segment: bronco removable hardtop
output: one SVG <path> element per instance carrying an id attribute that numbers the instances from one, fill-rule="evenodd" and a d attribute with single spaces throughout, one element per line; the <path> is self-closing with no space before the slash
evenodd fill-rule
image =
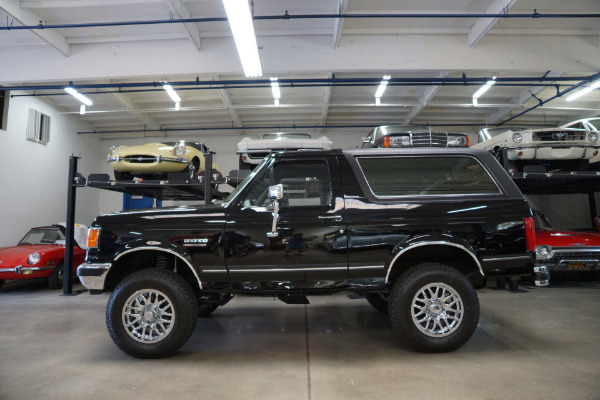
<path id="1" fill-rule="evenodd" d="M 529 206 L 511 179 L 489 152 L 483 150 L 426 148 L 405 150 L 385 149 L 284 152 L 272 154 L 220 204 L 138 210 L 98 216 L 90 227 L 87 261 L 78 268 L 78 276 L 91 294 L 113 289 L 107 308 L 107 326 L 114 343 L 126 353 L 141 358 L 169 356 L 177 351 L 191 336 L 198 316 L 206 316 L 238 294 L 274 296 L 290 304 L 308 304 L 307 296 L 348 290 L 366 298 L 376 309 L 388 313 L 395 332 L 408 347 L 425 352 L 452 351 L 465 343 L 475 331 L 479 316 L 479 302 L 474 288 L 484 286 L 486 277 L 517 277 L 532 274 L 535 245 L 534 227 Z"/>

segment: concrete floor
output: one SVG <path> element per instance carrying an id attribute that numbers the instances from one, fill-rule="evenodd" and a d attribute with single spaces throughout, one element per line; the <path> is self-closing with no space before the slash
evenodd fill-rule
<path id="1" fill-rule="evenodd" d="M 269 298 L 237 298 L 208 318 L 199 320 L 194 335 L 176 356 L 161 360 L 138 360 L 121 353 L 112 342 L 105 327 L 104 312 L 109 295 L 91 296 L 86 293 L 71 297 L 46 289 L 44 283 L 9 282 L 0 291 L 0 399 L 173 399 L 298 399 L 302 400 L 333 399 L 478 399 L 600 399 L 600 283 L 564 283 L 546 288 L 526 288 L 529 292 L 516 294 L 487 288 L 480 291 L 481 315 L 479 326 L 471 340 L 456 352 L 444 354 L 420 354 L 406 350 L 394 337 L 387 317 L 371 308 L 365 300 L 349 300 L 346 295 L 310 298 L 311 305 L 287 305 Z"/>

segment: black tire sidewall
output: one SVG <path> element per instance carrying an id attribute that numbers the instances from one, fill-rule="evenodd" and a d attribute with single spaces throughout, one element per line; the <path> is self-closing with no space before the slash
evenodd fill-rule
<path id="1" fill-rule="evenodd" d="M 394 284 L 389 299 L 389 312 L 392 325 L 397 335 L 408 347 L 421 352 L 444 352 L 453 351 L 467 342 L 471 337 L 476 329 L 479 318 L 479 301 L 474 288 L 464 275 L 452 268 L 443 264 L 429 263 L 415 266 L 404 273 Z M 443 337 L 430 337 L 421 332 L 414 322 L 411 313 L 412 301 L 418 291 L 429 284 L 440 282 L 453 288 L 461 298 L 463 305 L 463 315 L 460 326 L 450 335 Z"/>
<path id="2" fill-rule="evenodd" d="M 193 332 L 197 321 L 198 305 L 194 292 L 187 282 L 180 276 L 169 270 L 152 270 L 139 271 L 125 278 L 115 289 L 108 302 L 106 312 L 106 322 L 109 333 L 115 344 L 125 353 L 138 358 L 161 358 L 173 355 L 189 338 Z M 173 307 L 175 315 L 175 322 L 169 335 L 157 343 L 142 343 L 135 340 L 130 336 L 123 325 L 122 314 L 125 303 L 130 296 L 137 291 L 145 289 L 157 290 L 165 294 L 169 299 Z"/>
<path id="3" fill-rule="evenodd" d="M 365 292 L 365 297 L 371 306 L 382 313 L 387 314 L 389 313 L 389 300 L 383 297 L 382 298 L 382 294 L 375 292 Z"/>
<path id="4" fill-rule="evenodd" d="M 60 262 L 55 268 L 49 276 L 48 279 L 48 283 L 49 289 L 53 290 L 57 290 L 62 288 L 63 286 L 63 277 L 60 276 L 60 270 L 65 268 L 63 262 Z"/>

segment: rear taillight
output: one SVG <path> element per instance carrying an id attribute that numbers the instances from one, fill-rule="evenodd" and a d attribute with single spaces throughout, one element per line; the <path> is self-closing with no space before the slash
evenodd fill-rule
<path id="1" fill-rule="evenodd" d="M 534 221 L 532 217 L 525 217 L 524 220 L 526 240 L 526 250 L 530 252 L 535 251 L 536 245 L 535 228 Z"/>

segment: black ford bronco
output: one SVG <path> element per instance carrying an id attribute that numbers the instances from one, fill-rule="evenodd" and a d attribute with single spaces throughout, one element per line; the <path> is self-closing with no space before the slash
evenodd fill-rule
<path id="1" fill-rule="evenodd" d="M 77 275 L 91 294 L 113 289 L 106 311 L 107 328 L 114 342 L 123 352 L 142 359 L 173 355 L 191 336 L 199 316 L 207 316 L 236 295 L 274 296 L 289 304 L 308 304 L 307 296 L 347 291 L 363 296 L 377 309 L 388 314 L 395 332 L 408 347 L 423 352 L 449 352 L 461 346 L 472 336 L 479 320 L 479 304 L 475 289 L 485 285 L 485 278 L 518 277 L 533 273 L 535 235 L 531 211 L 520 191 L 491 154 L 484 150 L 427 148 L 403 150 L 386 149 L 313 151 L 272 154 L 220 204 L 137 210 L 98 216 L 89 229 L 87 261 L 79 267 Z"/>

